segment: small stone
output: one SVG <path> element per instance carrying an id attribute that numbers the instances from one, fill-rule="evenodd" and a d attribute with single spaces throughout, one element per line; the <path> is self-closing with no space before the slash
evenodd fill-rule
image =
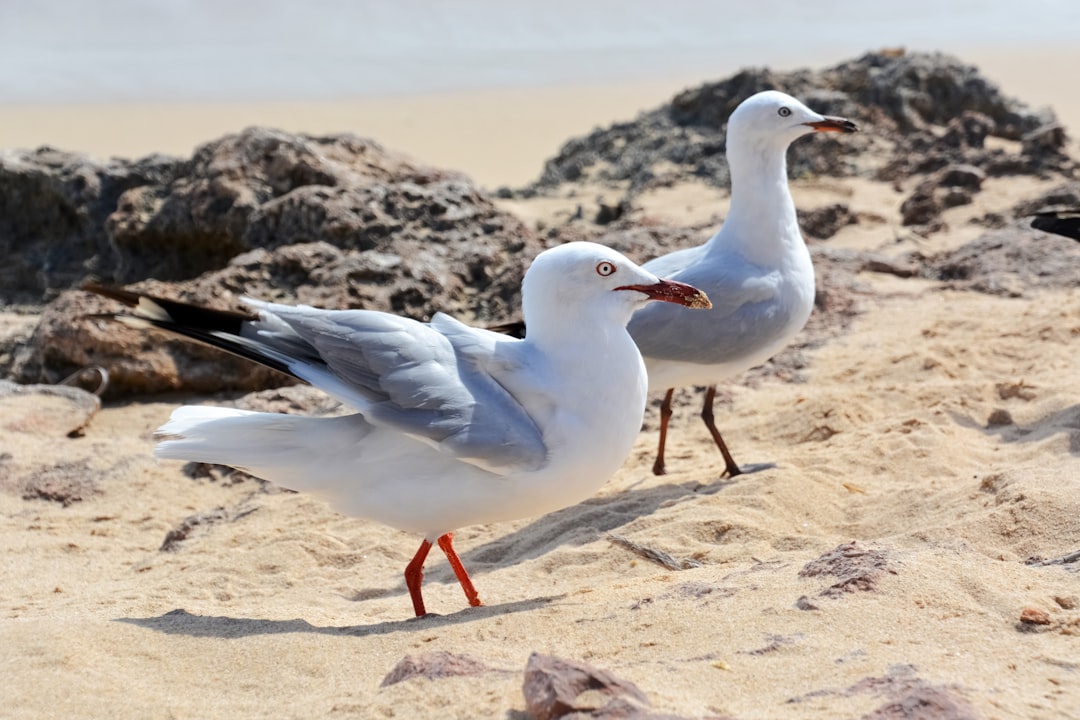
<path id="1" fill-rule="evenodd" d="M 986 423 L 990 427 L 1013 425 L 1014 421 L 1009 411 L 1003 408 L 997 408 L 991 412 Z"/>
<path id="2" fill-rule="evenodd" d="M 1039 626 L 1049 625 L 1051 621 L 1049 614 L 1045 611 L 1037 608 L 1029 607 L 1022 610 L 1020 617 L 1020 623 L 1027 625 L 1041 625 Z"/>
<path id="3" fill-rule="evenodd" d="M 956 164 L 942 169 L 936 175 L 937 184 L 941 187 L 952 188 L 964 188 L 974 191 L 978 191 L 986 177 L 986 173 L 977 167 L 964 164 Z"/>
<path id="4" fill-rule="evenodd" d="M 577 662 L 533 652 L 526 666 L 523 688 L 528 716 L 537 720 L 555 720 L 571 713 L 586 712 L 592 713 L 618 701 L 628 701 L 632 705 L 649 706 L 648 698 L 634 684 L 616 677 L 609 672 L 583 662 Z"/>
<path id="5" fill-rule="evenodd" d="M 900 209 L 902 217 L 902 225 L 904 226 L 928 224 L 939 216 L 943 209 L 942 204 L 937 197 L 932 188 L 922 185 L 914 191 L 912 195 L 903 202 Z"/>
<path id="6" fill-rule="evenodd" d="M 411 679 L 420 677 L 432 680 L 448 677 L 477 675 L 492 671 L 490 667 L 481 661 L 468 655 L 452 653 L 444 651 L 434 651 L 415 655 L 407 654 L 396 664 L 380 683 L 380 687 L 386 687 Z"/>

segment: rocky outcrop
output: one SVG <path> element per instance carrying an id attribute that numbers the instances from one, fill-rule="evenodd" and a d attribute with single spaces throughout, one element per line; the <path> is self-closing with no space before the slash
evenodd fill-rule
<path id="1" fill-rule="evenodd" d="M 346 255 L 371 251 L 411 259 L 401 270 L 414 276 L 440 277 L 447 262 L 455 267 L 446 277 L 457 277 L 480 292 L 507 267 L 505 261 L 538 248 L 533 237 L 516 219 L 497 210 L 486 195 L 461 174 L 429 167 L 382 148 L 377 143 L 349 135 L 312 137 L 256 127 L 200 146 L 189 161 L 156 156 L 136 161 L 112 160 L 106 163 L 46 148 L 0 156 L 0 253 L 6 258 L 0 290 L 3 302 L 37 304 L 91 276 L 106 283 L 127 284 L 150 278 L 168 281 L 186 280 L 223 267 L 242 253 L 308 243 L 325 243 Z M 387 257 L 358 263 L 358 275 L 397 261 Z M 249 263 L 265 260 L 265 255 L 248 257 Z"/>
<path id="2" fill-rule="evenodd" d="M 821 71 L 800 70 L 781 74 L 767 69 L 749 69 L 723 81 L 704 84 L 676 95 L 671 101 L 628 122 L 619 123 L 568 141 L 546 165 L 539 179 L 516 193 L 528 197 L 587 180 L 627 188 L 623 199 L 614 204 L 625 215 L 640 192 L 691 176 L 722 187 L 730 183 L 725 154 L 726 120 L 738 103 L 753 93 L 774 88 L 788 92 L 820 112 L 849 117 L 858 123 L 861 133 L 841 138 L 827 136 L 793 144 L 788 156 L 791 177 L 860 175 L 898 183 L 963 164 L 989 176 L 1024 174 L 1072 176 L 1077 163 L 1065 152 L 1066 134 L 1050 110 L 1034 111 L 1004 94 L 973 67 L 940 53 L 872 53 Z M 918 197 L 913 203 L 923 209 L 908 215 L 933 224 L 940 210 Z M 985 139 L 990 137 L 1009 142 L 988 147 Z"/>
<path id="3" fill-rule="evenodd" d="M 40 302 L 90 276 L 108 283 L 133 284 L 152 293 L 216 307 L 240 309 L 239 295 L 336 308 L 377 308 L 425 320 L 437 311 L 480 320 L 506 317 L 516 310 L 524 268 L 544 243 L 515 218 L 497 209 L 485 194 L 460 174 L 427 167 L 354 136 L 312 137 L 254 128 L 201 146 L 190 161 L 172 164 L 170 172 L 134 174 L 133 167 L 144 167 L 150 160 L 97 167 L 88 159 L 82 172 L 71 155 L 53 171 L 81 177 L 93 168 L 104 177 L 121 173 L 130 187 L 116 180 L 97 184 L 114 190 L 73 212 L 83 224 L 58 225 L 49 233 L 65 249 L 64 273 L 54 273 L 45 285 L 23 285 L 22 300 Z M 12 372 L 23 382 L 53 382 L 86 365 L 101 365 L 112 372 L 107 396 L 179 390 L 204 392 L 257 389 L 285 382 L 280 376 L 191 343 L 169 340 L 92 317 L 119 308 L 78 291 L 67 291 L 49 305 L 29 345 L 17 354 Z M 44 239 L 34 252 L 11 253 L 12 272 L 26 276 L 34 259 L 51 248 Z M 36 227 L 54 228 L 41 217 L 25 216 L 11 227 L 12 236 L 21 243 Z M 35 178 L 48 178 L 48 168 L 37 168 Z M 67 187 L 56 176 L 49 182 Z"/>
<path id="4" fill-rule="evenodd" d="M 120 197 L 129 190 L 140 186 L 169 184 L 185 173 L 190 165 L 180 159 L 157 155 L 134 161 L 119 160 L 99 161 L 89 157 L 48 147 L 29 151 L 0 151 L 0 269 L 0 304 L 40 304 L 91 275 L 116 279 L 114 269 L 121 261 L 105 227 L 106 220 L 116 208 Z"/>

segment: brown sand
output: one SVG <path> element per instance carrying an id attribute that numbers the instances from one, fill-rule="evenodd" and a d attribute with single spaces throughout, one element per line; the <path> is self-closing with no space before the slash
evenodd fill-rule
<path id="1" fill-rule="evenodd" d="M 1051 559 L 1080 549 L 1080 290 L 1037 291 L 1018 299 L 942 290 L 933 283 L 863 272 L 869 294 L 850 332 L 808 353 L 807 383 L 731 387 L 732 403 L 718 407 L 718 421 L 739 461 L 776 466 L 729 481 L 718 479 L 718 456 L 696 415 L 696 393 L 674 418 L 668 477 L 649 473 L 656 432 L 644 432 L 627 463 L 594 500 L 546 517 L 460 530 L 456 542 L 487 606 L 469 610 L 445 562 L 432 555 L 425 586 L 428 608 L 442 616 L 413 620 L 401 574 L 419 539 L 372 523 L 344 518 L 306 495 L 261 492 L 256 483 L 188 478 L 177 464 L 153 460 L 151 432 L 182 399 L 104 408 L 80 438 L 66 438 L 74 411 L 59 404 L 6 401 L 0 411 L 0 578 L 1 716 L 24 718 L 57 717 L 522 717 L 521 671 L 532 650 L 590 661 L 640 685 L 658 712 L 769 718 L 858 718 L 909 692 L 942 693 L 986 718 L 1063 718 L 1080 716 L 1080 590 L 1075 564 L 1035 567 L 1023 563 L 1032 554 Z M 797 202 L 807 209 L 842 197 L 856 211 L 880 214 L 886 222 L 846 228 L 830 244 L 892 252 L 913 246 L 896 221 L 897 194 L 862 180 L 798 185 Z M 439 650 L 466 653 L 505 673 L 378 686 L 402 655 Z M 827 589 L 845 578 L 800 573 L 809 562 L 854 539 L 865 548 L 847 592 Z M 1038 182 L 990 179 L 978 202 L 1005 208 L 1041 189 Z M 948 211 L 954 231 L 919 242 L 930 251 L 960 244 L 976 234 L 963 220 L 987 210 L 978 204 Z M 72 503 L 27 498 L 42 470 L 66 466 Z M 708 218 L 715 196 L 692 187 L 652 207 Z M 663 568 L 608 539 L 609 532 L 702 565 L 682 570 Z M 159 551 L 166 534 L 194 514 L 205 518 L 173 552 Z"/>

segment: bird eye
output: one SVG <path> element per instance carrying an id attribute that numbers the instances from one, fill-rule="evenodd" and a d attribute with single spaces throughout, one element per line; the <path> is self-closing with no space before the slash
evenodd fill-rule
<path id="1" fill-rule="evenodd" d="M 606 261 L 602 261 L 596 267 L 596 271 L 599 275 L 604 277 L 612 275 L 617 270 L 613 263 Z"/>
<path id="2" fill-rule="evenodd" d="M 778 109 L 778 113 L 780 117 L 789 117 L 792 113 L 791 109 L 785 106 Z"/>

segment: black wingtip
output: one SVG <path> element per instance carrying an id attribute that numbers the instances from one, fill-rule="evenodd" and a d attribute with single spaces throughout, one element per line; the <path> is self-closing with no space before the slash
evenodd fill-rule
<path id="1" fill-rule="evenodd" d="M 159 322 L 168 322 L 206 332 L 220 332 L 235 335 L 240 334 L 243 324 L 256 319 L 255 314 L 228 310 L 217 310 L 113 286 L 104 285 L 93 281 L 82 283 L 82 289 L 120 302 L 129 307 L 134 308 L 134 315 Z"/>
<path id="2" fill-rule="evenodd" d="M 486 326 L 488 330 L 520 339 L 524 339 L 526 332 L 526 328 L 523 320 L 517 320 L 499 324 Z"/>
<path id="3" fill-rule="evenodd" d="M 155 328 L 215 348 L 268 367 L 290 377 L 304 381 L 278 355 L 265 352 L 255 343 L 241 337 L 244 323 L 258 319 L 255 315 L 226 310 L 216 310 L 90 281 L 82 284 L 81 289 L 118 301 L 131 308 L 131 312 L 91 314 L 86 317 L 112 320 L 140 329 Z"/>
<path id="4" fill-rule="evenodd" d="M 131 291 L 118 287 L 104 285 L 94 281 L 85 281 L 80 287 L 82 290 L 107 297 L 120 302 L 128 306 L 133 307 L 137 305 L 140 297 L 139 293 Z"/>
<path id="5" fill-rule="evenodd" d="M 1080 210 L 1074 211 L 1058 211 L 1039 213 L 1034 216 L 1031 221 L 1032 228 L 1055 234 L 1075 240 L 1080 241 Z"/>

